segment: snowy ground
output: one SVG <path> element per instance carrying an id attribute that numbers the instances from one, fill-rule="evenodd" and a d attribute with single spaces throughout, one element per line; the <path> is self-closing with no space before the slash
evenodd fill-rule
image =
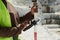
<path id="1" fill-rule="evenodd" d="M 51 33 L 44 27 L 40 25 L 37 25 L 37 31 L 38 35 L 37 40 L 60 40 L 59 36 L 56 36 L 56 34 Z M 34 25 L 33 27 L 25 32 L 24 31 L 21 35 L 21 40 L 34 40 Z"/>
<path id="2" fill-rule="evenodd" d="M 48 25 L 46 25 L 42 26 L 41 24 L 41 20 L 36 24 L 38 25 L 34 26 L 25 32 L 24 31 L 21 35 L 22 39 L 20 40 L 34 40 L 34 27 L 36 27 L 37 35 L 37 40 L 60 40 L 60 33 L 56 34 L 58 33 L 55 31 L 60 31 L 60 28 L 52 29 L 48 29 Z M 37 19 L 39 18 L 42 19 L 44 18 L 40 15 Z M 57 28 L 57 25 L 53 26 L 55 27 L 56 26 Z M 49 25 L 52 26 L 54 25 Z"/>

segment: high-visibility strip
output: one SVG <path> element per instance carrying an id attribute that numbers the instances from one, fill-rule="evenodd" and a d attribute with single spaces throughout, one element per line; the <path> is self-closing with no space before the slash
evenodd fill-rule
<path id="1" fill-rule="evenodd" d="M 12 0 L 6 0 L 11 6 L 15 7 L 15 6 L 12 2 Z"/>

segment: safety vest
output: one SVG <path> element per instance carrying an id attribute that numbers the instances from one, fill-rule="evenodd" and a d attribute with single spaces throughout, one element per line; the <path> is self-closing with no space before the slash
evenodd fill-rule
<path id="1" fill-rule="evenodd" d="M 0 26 L 3 27 L 11 27 L 12 25 L 11 26 L 11 21 L 10 17 L 9 12 L 3 3 L 2 0 L 0 0 Z"/>
<path id="2" fill-rule="evenodd" d="M 2 1 L 3 0 L 0 0 L 0 27 L 12 27 L 11 22 L 11 21 L 10 17 L 9 12 Z M 13 37 L 0 37 L 0 40 L 13 40 Z"/>

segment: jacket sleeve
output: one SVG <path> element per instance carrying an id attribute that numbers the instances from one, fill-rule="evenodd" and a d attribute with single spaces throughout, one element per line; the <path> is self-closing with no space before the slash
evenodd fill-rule
<path id="1" fill-rule="evenodd" d="M 10 27 L 12 28 L 3 27 L 5 28 L 1 27 L 0 28 L 0 37 L 6 37 L 15 36 L 19 34 L 20 34 L 23 29 L 27 24 L 27 22 L 25 22 L 20 25 L 16 27 Z"/>
<path id="2" fill-rule="evenodd" d="M 25 21 L 32 21 L 30 20 L 34 19 L 34 15 L 32 15 L 31 11 L 29 12 L 25 15 L 22 17 L 20 17 L 20 23 L 24 22 Z"/>
<path id="3" fill-rule="evenodd" d="M 4 27 L 6 28 L 0 27 L 0 37 L 9 37 L 15 35 L 13 34 L 17 32 L 17 28 L 16 27 L 8 28 Z"/>

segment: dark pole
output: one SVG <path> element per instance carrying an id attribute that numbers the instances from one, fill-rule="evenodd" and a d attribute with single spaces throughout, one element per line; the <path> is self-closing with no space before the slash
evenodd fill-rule
<path id="1" fill-rule="evenodd" d="M 13 35 L 13 40 L 18 40 L 18 35 L 14 36 Z"/>
<path id="2" fill-rule="evenodd" d="M 50 6 L 49 8 L 50 4 L 49 6 L 50 0 L 48 0 L 48 4 L 46 5 L 47 13 L 50 13 Z"/>

